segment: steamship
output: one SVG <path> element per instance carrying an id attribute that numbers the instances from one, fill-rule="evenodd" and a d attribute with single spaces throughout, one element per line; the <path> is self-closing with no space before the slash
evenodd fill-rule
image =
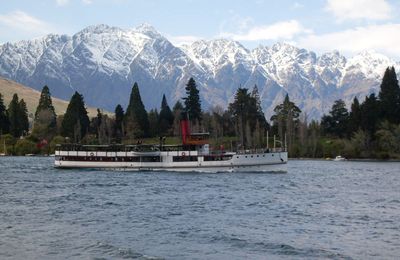
<path id="1" fill-rule="evenodd" d="M 211 149 L 208 140 L 209 133 L 190 133 L 188 120 L 181 120 L 182 145 L 166 145 L 160 137 L 160 144 L 148 145 L 144 144 L 128 145 L 91 145 L 69 144 L 61 144 L 57 145 L 55 153 L 55 167 L 60 168 L 71 168 L 114 169 L 132 171 L 155 171 L 206 172 L 286 172 L 286 167 L 288 155 L 285 147 L 276 148 L 274 139 L 274 147 L 257 150 L 240 150 L 235 152 L 225 151 L 222 146 L 218 149 Z"/>

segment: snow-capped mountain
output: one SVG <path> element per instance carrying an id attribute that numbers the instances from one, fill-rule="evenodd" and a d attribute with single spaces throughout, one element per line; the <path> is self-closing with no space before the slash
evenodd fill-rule
<path id="1" fill-rule="evenodd" d="M 6 43 L 0 46 L 0 75 L 40 90 L 45 85 L 49 86 L 54 96 L 66 99 L 76 90 L 83 94 L 88 104 L 112 111 L 118 103 L 126 106 L 133 82 L 138 82 L 143 100 L 147 109 L 159 107 L 164 92 L 171 106 L 185 94 L 184 87 L 190 77 L 194 77 L 198 85 L 204 109 L 219 105 L 225 107 L 231 102 L 238 87 L 252 88 L 256 84 L 259 89 L 263 107 L 267 117 L 271 116 L 274 107 L 281 102 L 286 94 L 311 118 L 319 119 L 322 114 L 328 112 L 334 100 L 342 98 L 349 104 L 355 95 L 364 100 L 365 95 L 379 90 L 380 81 L 387 66 L 394 66 L 399 71 L 400 65 L 387 57 L 372 51 L 361 53 L 351 58 L 347 59 L 336 51 L 318 56 L 313 52 L 284 43 L 277 43 L 271 47 L 261 46 L 249 51 L 238 42 L 225 39 L 203 40 L 179 47 L 175 46 L 151 26 L 144 24 L 135 28 L 126 30 L 105 25 L 90 26 L 72 36 L 62 35 L 51 35 L 38 39 L 13 43 Z"/>

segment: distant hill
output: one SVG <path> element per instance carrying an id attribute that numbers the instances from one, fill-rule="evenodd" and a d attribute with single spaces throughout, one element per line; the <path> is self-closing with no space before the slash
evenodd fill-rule
<path id="1" fill-rule="evenodd" d="M 0 92 L 3 96 L 5 106 L 7 107 L 11 100 L 14 93 L 17 93 L 19 99 L 24 99 L 27 105 L 28 110 L 28 114 L 34 114 L 39 101 L 40 95 L 41 93 L 38 91 L 20 84 L 8 79 L 0 77 Z M 53 106 L 55 107 L 56 114 L 60 115 L 64 114 L 67 108 L 69 102 L 64 100 L 52 97 Z M 97 108 L 87 108 L 90 117 L 94 117 L 97 113 Z"/>

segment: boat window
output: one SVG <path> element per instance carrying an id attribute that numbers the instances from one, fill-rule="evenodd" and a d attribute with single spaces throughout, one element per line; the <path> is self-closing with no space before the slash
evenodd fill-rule
<path id="1" fill-rule="evenodd" d="M 232 159 L 232 155 L 214 155 L 212 156 L 204 156 L 204 161 L 223 161 L 230 160 Z"/>
<path id="2" fill-rule="evenodd" d="M 181 162 L 196 161 L 198 160 L 198 157 L 196 156 L 173 156 L 173 162 Z"/>
<path id="3" fill-rule="evenodd" d="M 140 159 L 141 162 L 161 162 L 161 157 L 159 156 L 141 156 Z"/>

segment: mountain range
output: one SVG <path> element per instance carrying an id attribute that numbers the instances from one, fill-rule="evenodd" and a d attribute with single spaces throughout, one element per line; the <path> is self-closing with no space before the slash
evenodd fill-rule
<path id="1" fill-rule="evenodd" d="M 84 95 L 86 104 L 112 111 L 117 104 L 127 105 L 131 88 L 134 82 L 138 83 L 143 101 L 147 110 L 160 107 L 162 94 L 166 94 L 170 107 L 185 95 L 185 85 L 191 76 L 195 79 L 200 91 L 203 109 L 207 110 L 215 106 L 226 107 L 233 99 L 237 88 L 244 87 L 252 89 L 254 85 L 258 86 L 263 108 L 268 120 L 273 112 L 273 108 L 281 102 L 286 94 L 306 113 L 309 119 L 318 119 L 330 110 L 334 100 L 341 98 L 349 105 L 355 96 L 363 100 L 369 93 L 378 92 L 381 80 L 386 67 L 394 65 L 399 72 L 400 63 L 374 51 L 365 51 L 347 59 L 336 50 L 317 57 L 315 52 L 304 49 L 285 43 L 277 43 L 270 47 L 262 46 L 249 50 L 238 42 L 226 39 L 200 40 L 188 45 L 176 46 L 150 25 L 143 24 L 135 28 L 125 29 L 104 25 L 90 26 L 71 36 L 51 34 L 41 38 L 0 45 L 0 75 L 39 90 L 46 84 L 54 97 L 69 99 L 73 92 L 77 91 Z"/>

